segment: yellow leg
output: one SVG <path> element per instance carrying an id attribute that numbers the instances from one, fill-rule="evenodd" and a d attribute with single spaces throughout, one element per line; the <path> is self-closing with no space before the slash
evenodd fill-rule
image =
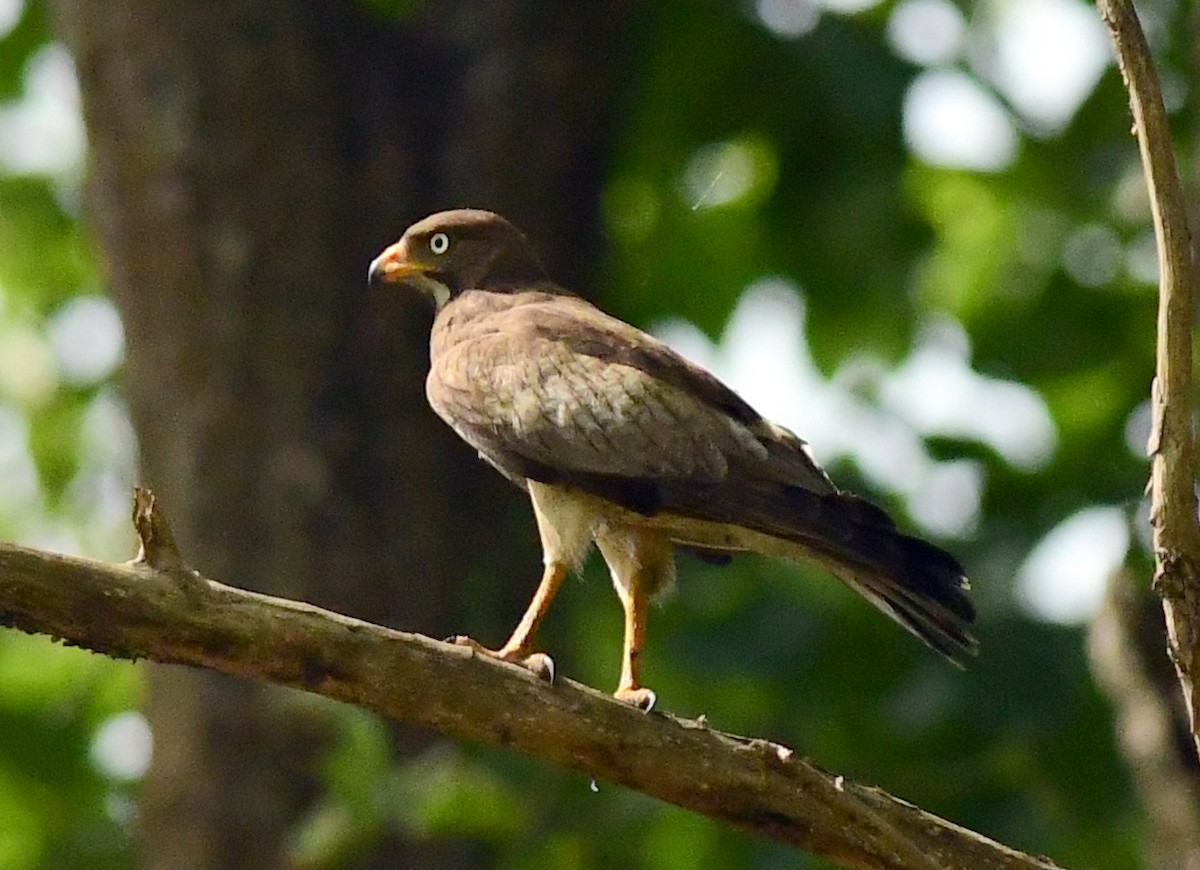
<path id="1" fill-rule="evenodd" d="M 618 699 L 647 711 L 655 704 L 655 693 L 641 685 L 640 673 L 651 597 L 669 588 L 674 578 L 674 556 L 672 542 L 654 532 L 626 527 L 606 529 L 594 539 L 610 569 L 614 586 L 623 606 L 625 618 L 621 676 L 615 695 Z"/>
<path id="2" fill-rule="evenodd" d="M 652 708 L 656 700 L 654 692 L 642 686 L 640 680 L 641 659 L 644 647 L 647 617 L 649 612 L 650 596 L 635 579 L 630 590 L 623 590 L 621 598 L 625 613 L 625 623 L 621 677 L 615 695 L 619 699 L 647 711 Z"/>
<path id="3" fill-rule="evenodd" d="M 551 562 L 545 566 L 541 581 L 529 606 L 510 638 L 501 648 L 494 650 L 484 647 L 468 637 L 462 635 L 453 639 L 456 644 L 473 647 L 478 652 L 506 661 L 522 663 L 539 675 L 552 682 L 554 677 L 554 664 L 548 655 L 532 652 L 532 643 L 538 627 L 550 606 L 568 572 L 567 566 L 557 562 Z"/>
<path id="4" fill-rule="evenodd" d="M 550 606 L 568 572 L 567 565 L 555 562 L 551 562 L 545 566 L 542 579 L 529 606 L 510 638 L 500 650 L 495 652 L 498 657 L 507 660 L 522 659 L 528 655 L 537 629 Z"/>

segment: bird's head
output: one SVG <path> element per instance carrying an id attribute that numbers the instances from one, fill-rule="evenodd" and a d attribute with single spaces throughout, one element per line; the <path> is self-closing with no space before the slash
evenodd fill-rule
<path id="1" fill-rule="evenodd" d="M 400 240 L 383 251 L 370 265 L 369 281 L 372 285 L 391 284 L 413 287 L 428 295 L 439 310 L 451 299 L 465 290 L 476 289 L 504 292 L 513 292 L 548 280 L 535 251 L 524 235 L 503 217 L 485 210 L 461 209 L 436 213 L 410 226 Z"/>

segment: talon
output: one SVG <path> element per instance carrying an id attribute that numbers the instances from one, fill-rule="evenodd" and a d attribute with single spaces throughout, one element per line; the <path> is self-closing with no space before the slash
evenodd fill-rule
<path id="1" fill-rule="evenodd" d="M 489 649 L 466 635 L 457 635 L 447 638 L 446 642 L 459 646 L 468 647 L 478 654 L 503 661 L 521 665 L 546 682 L 553 685 L 556 673 L 556 667 L 551 657 L 544 653 L 527 654 L 526 649 L 506 647 L 498 650 Z"/>
<path id="2" fill-rule="evenodd" d="M 551 685 L 555 682 L 556 667 L 552 658 L 544 653 L 539 652 L 530 655 L 523 660 L 522 664 L 535 675 Z"/>
<path id="3" fill-rule="evenodd" d="M 648 713 L 652 710 L 656 702 L 656 693 L 647 688 L 641 687 L 639 688 L 620 688 L 613 694 L 617 699 Z"/>

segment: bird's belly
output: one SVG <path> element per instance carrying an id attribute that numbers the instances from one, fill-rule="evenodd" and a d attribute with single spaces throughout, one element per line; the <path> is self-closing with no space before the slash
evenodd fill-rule
<path id="1" fill-rule="evenodd" d="M 754 551 L 768 553 L 780 549 L 777 539 L 749 529 L 670 513 L 644 514 L 599 497 L 570 488 L 555 488 L 586 512 L 592 535 L 627 529 L 657 534 L 677 545 L 732 552 Z"/>

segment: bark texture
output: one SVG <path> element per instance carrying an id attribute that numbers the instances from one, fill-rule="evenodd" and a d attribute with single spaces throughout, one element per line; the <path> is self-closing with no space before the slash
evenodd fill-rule
<path id="1" fill-rule="evenodd" d="M 240 676 L 270 680 L 361 705 L 397 719 L 422 723 L 451 735 L 515 749 L 698 811 L 731 825 L 807 849 L 849 867 L 870 870 L 1055 870 L 1052 861 L 1020 853 L 887 794 L 824 771 L 780 744 L 714 732 L 706 722 L 645 713 L 564 678 L 551 685 L 521 667 L 478 655 L 472 649 L 386 629 L 300 603 L 246 592 L 205 579 L 148 539 L 144 529 L 163 524 L 148 510 L 138 512 L 145 559 L 130 566 L 105 565 L 0 544 L 0 624 L 47 633 L 100 652 L 197 665 Z"/>
<path id="2" fill-rule="evenodd" d="M 54 0 L 57 27 L 77 60 L 91 145 L 89 204 L 127 334 L 126 389 L 141 446 L 143 475 L 174 507 L 180 543 L 205 568 L 254 589 L 311 600 L 389 625 L 439 634 L 465 630 L 456 607 L 466 575 L 497 579 L 495 564 L 528 564 L 530 587 L 538 570 L 530 536 L 508 534 L 496 506 L 520 503 L 435 421 L 422 399 L 429 313 L 365 291 L 368 260 L 415 219 L 440 208 L 467 204 L 506 212 L 532 233 L 561 277 L 585 288 L 598 248 L 595 206 L 614 97 L 623 7 L 572 8 L 500 1 L 418 4 L 412 17 L 398 22 L 339 0 L 111 0 Z M 147 707 L 156 741 L 141 814 L 145 866 L 153 868 L 266 868 L 286 866 L 288 828 L 316 795 L 310 762 L 321 746 L 322 726 L 284 710 L 280 690 L 174 668 L 153 668 Z M 471 857 L 459 849 L 432 855 L 397 846 L 379 864 L 434 860 L 445 867 Z M 490 593 L 501 625 L 528 591 L 516 579 Z M 528 541 L 528 549 L 507 560 L 512 540 Z"/>

